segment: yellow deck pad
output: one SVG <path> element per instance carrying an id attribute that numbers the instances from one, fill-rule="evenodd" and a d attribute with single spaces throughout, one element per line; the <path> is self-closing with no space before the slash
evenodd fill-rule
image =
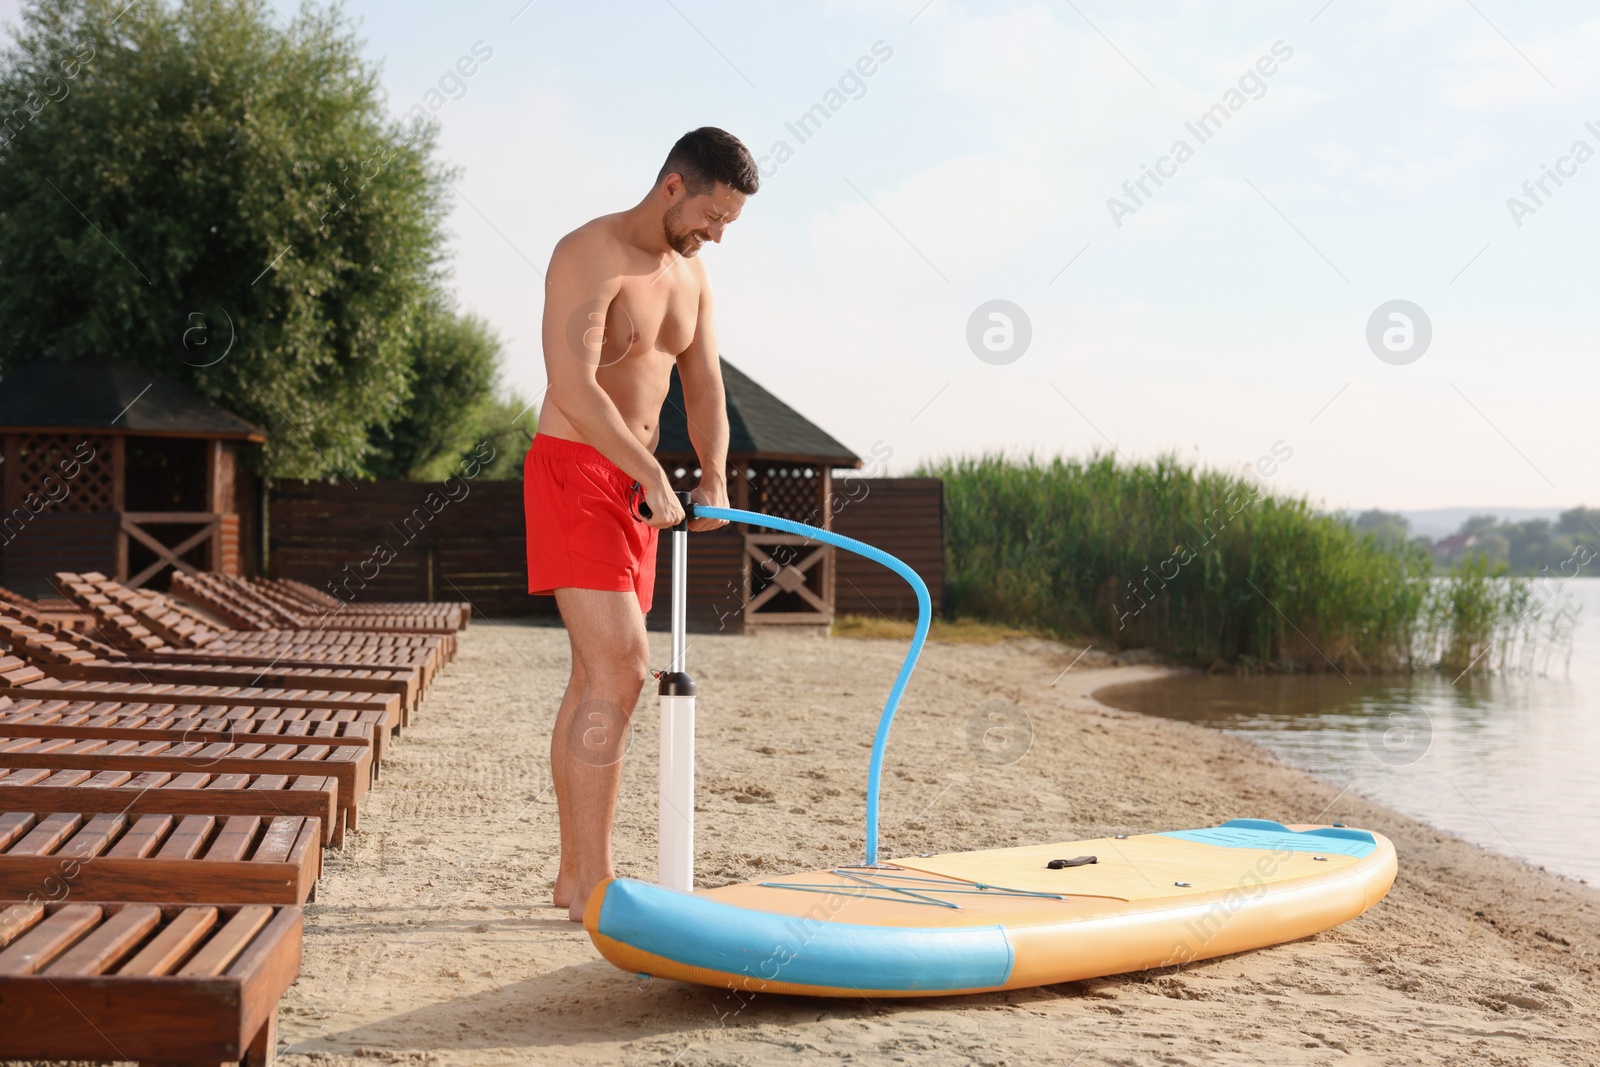
<path id="1" fill-rule="evenodd" d="M 891 863 L 917 871 L 1021 890 L 1108 897 L 1129 901 L 1168 898 L 1329 874 L 1361 861 L 1345 854 L 1223 847 L 1150 833 L 1122 839 L 1109 838 L 922 857 L 896 858 Z M 1097 856 L 1097 863 L 1050 871 L 1048 861 L 1085 855 Z"/>

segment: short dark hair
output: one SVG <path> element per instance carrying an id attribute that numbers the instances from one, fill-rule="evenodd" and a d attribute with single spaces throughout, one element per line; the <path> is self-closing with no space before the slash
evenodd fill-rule
<path id="1" fill-rule="evenodd" d="M 672 147 L 656 179 L 658 185 L 668 174 L 676 173 L 682 176 L 687 191 L 693 196 L 711 191 L 715 182 L 720 182 L 746 195 L 753 195 L 759 189 L 759 170 L 748 149 L 738 138 L 719 128 L 702 127 L 684 134 Z"/>

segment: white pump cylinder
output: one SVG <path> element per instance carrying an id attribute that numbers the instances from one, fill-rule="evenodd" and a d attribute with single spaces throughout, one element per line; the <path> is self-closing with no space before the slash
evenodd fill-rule
<path id="1" fill-rule="evenodd" d="M 665 887 L 691 893 L 693 889 L 694 823 L 695 688 L 692 678 L 686 673 L 687 517 L 691 509 L 686 493 L 681 495 L 686 521 L 672 530 L 671 661 L 668 671 L 661 675 L 659 688 L 660 712 L 659 820 L 658 825 L 658 883 Z"/>

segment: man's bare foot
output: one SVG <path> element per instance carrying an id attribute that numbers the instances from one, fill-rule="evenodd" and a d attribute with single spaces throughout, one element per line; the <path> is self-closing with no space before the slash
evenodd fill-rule
<path id="1" fill-rule="evenodd" d="M 614 872 L 608 871 L 597 877 L 590 879 L 577 879 L 577 891 L 573 894 L 569 907 L 569 921 L 581 923 L 584 919 L 584 914 L 589 898 L 595 889 L 602 882 L 614 877 Z"/>
<path id="2" fill-rule="evenodd" d="M 573 899 L 573 890 L 576 883 L 576 875 L 564 870 L 559 873 L 554 885 L 552 905 L 556 907 L 570 907 Z"/>

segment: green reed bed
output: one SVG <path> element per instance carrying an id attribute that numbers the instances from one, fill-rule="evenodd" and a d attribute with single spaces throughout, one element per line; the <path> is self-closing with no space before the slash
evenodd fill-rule
<path id="1" fill-rule="evenodd" d="M 1569 654 L 1577 609 L 1561 592 L 1561 580 L 1508 578 L 1506 565 L 1491 566 L 1483 556 L 1473 556 L 1456 563 L 1449 576 L 1431 583 L 1423 611 L 1422 631 L 1428 660 L 1454 675 L 1483 670 L 1514 670 L 1536 673 L 1563 673 L 1563 665 L 1557 661 Z"/>
<path id="2" fill-rule="evenodd" d="M 947 609 L 950 613 L 1040 628 L 1063 635 L 1098 636 L 1120 647 L 1152 647 L 1186 663 L 1250 670 L 1389 671 L 1438 665 L 1454 671 L 1507 665 L 1509 645 L 1527 646 L 1534 620 L 1524 583 L 1499 577 L 1476 562 L 1446 580 L 1432 579 L 1430 558 L 1421 547 L 1381 542 L 1334 516 L 1319 514 L 1303 499 L 1273 494 L 1256 478 L 1183 465 L 1171 457 L 1131 465 L 1107 456 L 1043 461 L 990 455 L 946 460 L 921 471 L 945 482 L 948 544 Z"/>

